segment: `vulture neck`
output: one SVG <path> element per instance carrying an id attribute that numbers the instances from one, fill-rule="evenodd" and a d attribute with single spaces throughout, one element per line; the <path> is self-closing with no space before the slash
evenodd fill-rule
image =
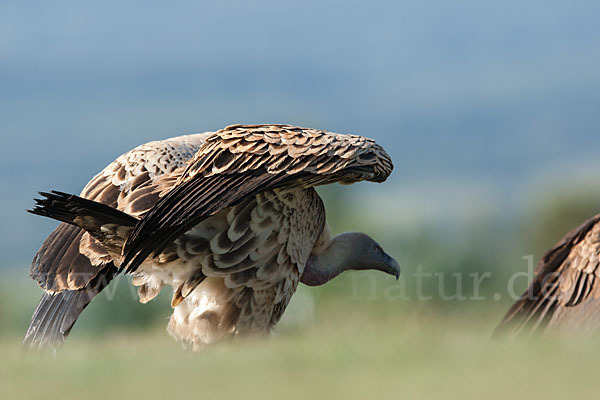
<path id="1" fill-rule="evenodd" d="M 327 228 L 323 235 L 317 244 L 308 260 L 301 278 L 301 282 L 309 286 L 318 286 L 326 283 L 346 270 L 361 269 L 358 261 L 359 257 L 358 250 L 361 246 L 357 246 L 355 233 L 344 233 L 336 236 L 331 239 Z"/>

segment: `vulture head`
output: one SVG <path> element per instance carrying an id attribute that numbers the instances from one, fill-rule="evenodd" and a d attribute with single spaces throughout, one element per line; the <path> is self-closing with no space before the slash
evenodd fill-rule
<path id="1" fill-rule="evenodd" d="M 322 240 L 315 248 L 308 261 L 300 281 L 308 286 L 318 286 L 324 284 L 343 272 L 349 270 L 377 270 L 395 276 L 398 280 L 400 273 L 400 266 L 396 260 L 386 253 L 380 245 L 369 236 L 363 233 L 351 232 L 338 235 L 329 240 Z"/>

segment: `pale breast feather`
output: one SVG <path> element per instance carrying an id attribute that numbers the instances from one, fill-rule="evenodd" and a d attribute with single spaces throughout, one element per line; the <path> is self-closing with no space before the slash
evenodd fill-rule
<path id="1" fill-rule="evenodd" d="M 269 328 L 278 321 L 295 291 L 311 251 L 323 231 L 325 224 L 325 213 L 323 203 L 314 189 L 300 189 L 292 191 L 267 191 L 205 220 L 175 241 L 179 260 L 198 265 L 206 278 L 223 278 L 224 286 L 231 294 L 226 296 L 228 305 L 214 313 L 223 319 L 227 319 L 237 333 L 259 332 Z M 179 305 L 183 301 L 201 305 L 201 299 L 195 298 L 195 291 L 186 288 L 195 277 L 191 276 L 183 279 L 175 277 L 180 287 L 175 290 L 175 296 L 182 296 L 174 303 Z M 187 332 L 189 328 L 184 329 L 180 322 L 170 327 L 173 332 Z M 197 315 L 199 306 L 189 308 Z M 140 267 L 141 274 L 146 269 L 145 264 Z M 186 268 L 188 275 L 194 269 Z M 218 322 L 221 327 L 226 322 Z"/>

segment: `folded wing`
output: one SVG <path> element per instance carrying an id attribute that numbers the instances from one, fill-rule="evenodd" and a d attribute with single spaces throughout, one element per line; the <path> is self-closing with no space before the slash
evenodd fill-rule
<path id="1" fill-rule="evenodd" d="M 200 148 L 174 186 L 144 217 L 136 226 L 126 242 L 122 266 L 126 266 L 129 271 L 134 271 L 151 254 L 157 255 L 180 235 L 204 219 L 230 206 L 238 204 L 246 198 L 267 190 L 305 188 L 336 182 L 349 183 L 365 180 L 380 182 L 388 177 L 393 167 L 390 158 L 384 150 L 372 140 L 361 136 L 336 134 L 318 130 L 282 125 L 254 125 L 250 126 L 234 125 L 212 134 Z"/>

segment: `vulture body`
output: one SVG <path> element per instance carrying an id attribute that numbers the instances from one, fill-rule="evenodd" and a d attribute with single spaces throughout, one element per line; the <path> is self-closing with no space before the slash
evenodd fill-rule
<path id="1" fill-rule="evenodd" d="M 527 290 L 509 310 L 496 330 L 495 335 L 530 335 L 539 333 L 546 336 L 564 333 L 575 333 L 582 335 L 597 333 L 600 329 L 600 215 L 596 215 L 570 232 L 542 257 L 536 268 L 533 280 Z"/>
<path id="2" fill-rule="evenodd" d="M 394 168 L 387 153 L 371 139 L 285 125 L 235 125 L 216 132 L 184 136 L 145 144 L 121 156 L 93 178 L 78 196 L 57 192 L 43 193 L 32 213 L 52 218 L 62 222 L 43 244 L 32 264 L 31 275 L 46 292 L 35 312 L 24 341 L 29 347 L 54 348 L 63 343 L 79 315 L 91 300 L 120 272 L 132 274 L 142 304 L 153 299 L 166 284 L 173 288 L 172 306 L 174 310 L 167 328 L 171 335 L 194 350 L 222 339 L 238 335 L 266 333 L 278 322 L 300 282 L 313 286 L 325 283 L 345 270 L 376 269 L 399 277 L 399 266 L 373 239 L 362 233 L 347 233 L 331 237 L 326 221 L 324 206 L 314 186 L 336 182 L 352 183 L 364 180 L 383 182 Z"/>

